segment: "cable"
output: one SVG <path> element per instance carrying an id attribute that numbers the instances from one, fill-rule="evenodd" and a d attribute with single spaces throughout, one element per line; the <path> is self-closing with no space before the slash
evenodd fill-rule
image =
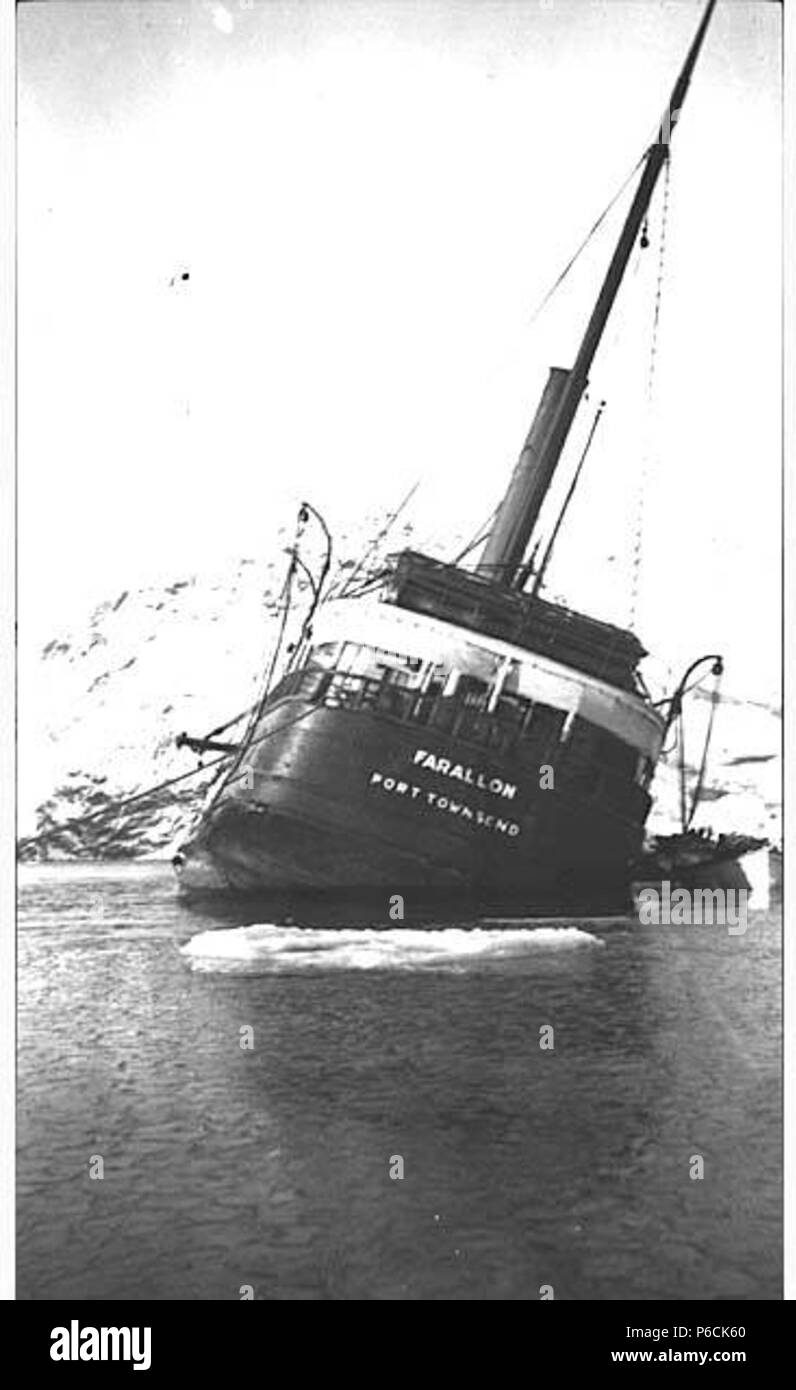
<path id="1" fill-rule="evenodd" d="M 643 154 L 631 170 L 614 196 L 600 215 L 554 283 L 537 306 L 530 318 L 528 326 L 532 326 L 541 313 L 563 282 L 588 244 L 596 233 L 646 159 L 648 151 Z"/>
<path id="2" fill-rule="evenodd" d="M 261 735 L 257 738 L 253 738 L 247 742 L 245 750 L 247 752 L 279 733 L 284 732 L 308 717 L 315 712 L 316 706 L 312 705 L 294 718 L 285 722 Z M 237 767 L 233 767 L 224 783 L 224 787 L 230 786 L 247 775 L 248 769 L 240 777 L 231 775 L 237 771 Z"/>
<path id="3" fill-rule="evenodd" d="M 646 391 L 647 417 L 647 431 L 650 427 L 650 417 L 654 400 L 665 254 L 669 205 L 671 158 L 670 153 L 666 161 L 664 176 L 661 226 L 652 329 Z M 646 494 L 651 451 L 648 439 L 645 445 L 639 483 L 635 525 L 634 547 L 631 564 L 631 587 L 629 625 L 632 631 L 636 621 L 639 597 Z"/>
<path id="4" fill-rule="evenodd" d="M 549 540 L 531 590 L 531 594 L 534 598 L 539 592 L 547 570 L 557 538 L 576 489 L 587 457 L 606 405 L 605 400 L 601 400 L 592 422 L 591 427 L 578 464 Z M 529 564 L 533 563 L 533 555 Z"/>
<path id="5" fill-rule="evenodd" d="M 396 509 L 388 518 L 381 530 L 363 553 L 353 570 L 344 582 L 339 594 L 340 599 L 348 596 L 354 580 L 363 568 L 378 546 L 388 533 L 417 490 L 421 480 L 417 480 L 412 486 Z"/>
<path id="6" fill-rule="evenodd" d="M 526 327 L 532 327 L 546 306 L 564 281 L 576 262 L 645 161 L 648 151 L 643 154 L 630 171 L 617 191 L 601 213 L 573 255 L 531 315 Z M 500 507 L 498 505 L 476 535 L 454 559 L 452 563 L 456 566 L 483 542 L 488 537 Z"/>
<path id="7" fill-rule="evenodd" d="M 257 707 L 257 702 L 226 722 L 210 731 L 204 738 L 209 741 L 231 728 L 252 713 Z"/>
<path id="8" fill-rule="evenodd" d="M 86 816 L 73 818 L 62 824 L 26 837 L 20 841 L 20 849 L 52 838 L 79 826 L 85 825 L 108 815 L 113 808 L 117 813 L 124 808 L 137 802 L 149 799 L 163 791 L 191 777 L 196 776 L 227 760 L 228 755 L 223 755 L 208 763 L 178 775 L 143 791 L 122 799 L 115 803 L 115 808 L 108 805 Z"/>
<path id="9" fill-rule="evenodd" d="M 490 533 L 494 522 L 500 509 L 501 504 L 497 504 L 487 522 L 480 526 L 477 533 L 467 544 L 463 550 L 458 553 L 451 563 L 457 566 L 464 559 L 480 544 L 487 539 Z"/>
<path id="10" fill-rule="evenodd" d="M 224 762 L 228 762 L 231 755 L 224 754 L 207 763 L 159 783 L 143 791 L 121 799 L 112 806 L 108 805 L 86 816 L 72 818 L 64 823 L 20 840 L 20 849 L 51 839 L 80 826 L 89 824 L 108 815 L 113 811 L 118 812 L 135 803 L 149 799 L 175 785 L 190 778 L 206 772 Z M 247 750 L 261 744 L 269 738 L 285 731 L 314 712 L 315 705 L 290 720 L 250 741 L 247 745 Z M 226 785 L 237 779 L 228 779 Z"/>
<path id="11" fill-rule="evenodd" d="M 691 806 L 684 829 L 689 830 L 702 793 L 709 749 L 715 716 L 719 700 L 719 687 L 721 676 L 716 677 L 711 699 L 710 711 L 699 770 L 692 797 Z"/>

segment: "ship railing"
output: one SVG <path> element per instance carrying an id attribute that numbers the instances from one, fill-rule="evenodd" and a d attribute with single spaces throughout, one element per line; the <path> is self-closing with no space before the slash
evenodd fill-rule
<path id="1" fill-rule="evenodd" d="M 440 733 L 504 754 L 519 744 L 533 745 L 542 760 L 558 746 L 566 717 L 564 713 L 517 695 L 500 697 L 494 709 L 488 709 L 488 694 L 468 691 L 445 695 L 440 688 L 423 690 L 403 686 L 389 680 L 338 669 L 328 675 L 328 682 L 317 699 L 328 708 L 373 712 L 401 722 L 431 728 Z"/>
<path id="2" fill-rule="evenodd" d="M 502 696 L 494 710 L 487 709 L 487 702 L 480 692 L 466 691 L 443 696 L 441 688 L 423 690 L 397 684 L 387 676 L 375 677 L 339 668 L 329 671 L 307 666 L 286 676 L 274 692 L 274 698 L 300 697 L 330 709 L 373 713 L 403 723 L 426 728 L 504 756 L 522 748 L 523 759 L 541 768 L 546 763 L 554 767 L 555 787 L 589 805 L 601 800 L 607 815 L 612 807 L 628 809 L 628 798 L 644 801 L 647 796 L 622 767 L 611 765 L 592 743 L 593 734 L 577 722 L 568 738 L 565 733 L 566 713 L 517 695 Z M 566 758 L 562 764 L 561 748 L 567 742 Z"/>

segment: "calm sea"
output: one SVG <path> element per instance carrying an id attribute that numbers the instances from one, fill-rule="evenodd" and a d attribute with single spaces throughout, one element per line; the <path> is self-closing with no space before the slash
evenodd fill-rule
<path id="1" fill-rule="evenodd" d="M 303 931 L 247 921 L 223 928 L 178 904 L 166 865 L 22 868 L 19 923 L 18 1296 L 27 1299 L 239 1299 L 248 1286 L 259 1300 L 539 1300 L 541 1286 L 552 1286 L 556 1300 L 780 1298 L 780 919 L 752 913 L 746 936 L 731 937 L 723 927 L 644 927 L 622 920 L 480 930 Z"/>

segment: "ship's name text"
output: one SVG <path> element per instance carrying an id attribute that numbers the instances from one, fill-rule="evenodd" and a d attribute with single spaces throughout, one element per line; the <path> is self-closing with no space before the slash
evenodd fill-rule
<path id="1" fill-rule="evenodd" d="M 512 838 L 520 835 L 521 827 L 517 822 L 505 819 L 439 793 L 391 776 L 384 776 L 379 770 L 374 770 L 370 777 L 370 786 L 378 786 L 385 792 L 408 797 L 437 811 L 456 815 L 476 826 L 507 835 Z"/>
<path id="2" fill-rule="evenodd" d="M 423 749 L 416 749 L 413 759 L 413 764 L 429 771 L 458 780 L 479 790 L 485 791 L 511 800 L 516 796 L 517 786 L 497 777 L 487 777 L 484 773 L 441 756 L 437 756 Z"/>

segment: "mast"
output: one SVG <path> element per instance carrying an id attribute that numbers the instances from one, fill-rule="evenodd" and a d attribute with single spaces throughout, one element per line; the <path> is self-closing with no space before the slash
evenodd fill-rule
<path id="1" fill-rule="evenodd" d="M 708 0 L 702 19 L 660 122 L 657 137 L 645 155 L 639 183 L 571 371 L 553 369 L 528 437 L 476 571 L 507 588 L 517 587 L 521 563 L 587 384 L 588 375 L 636 240 L 650 205 L 660 173 L 667 161 L 672 130 L 680 114 L 717 0 Z"/>

